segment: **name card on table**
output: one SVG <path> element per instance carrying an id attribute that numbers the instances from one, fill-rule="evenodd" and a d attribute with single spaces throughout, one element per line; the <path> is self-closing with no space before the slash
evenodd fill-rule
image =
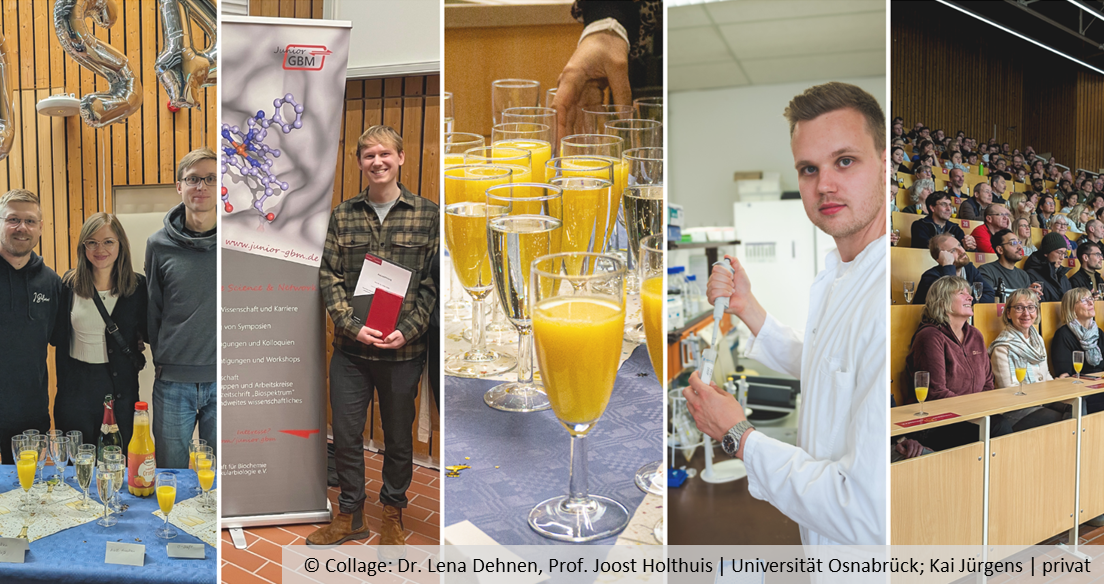
<path id="1" fill-rule="evenodd" d="M 895 424 L 903 428 L 909 428 L 933 422 L 959 417 L 959 415 L 954 413 L 946 413 L 942 414 L 896 423 L 898 424 Z"/>
<path id="2" fill-rule="evenodd" d="M 10 538 L 0 538 L 0 563 L 24 563 L 25 559 L 25 553 L 29 548 L 28 542 L 24 539 Z"/>
<path id="3" fill-rule="evenodd" d="M 111 564 L 128 565 L 142 567 L 144 564 L 144 545 L 140 544 L 112 542 L 107 542 L 106 547 L 106 552 L 105 563 Z"/>
<path id="4" fill-rule="evenodd" d="M 205 544 L 195 544 L 169 543 L 167 546 L 167 554 L 169 558 L 192 559 L 205 559 Z"/>
<path id="5" fill-rule="evenodd" d="M 1100 383 L 1102 384 L 1097 384 L 1089 386 L 1086 387 L 1089 389 L 1099 389 L 1104 388 L 1104 383 Z M 1082 377 L 1085 378 L 1087 377 Z"/>

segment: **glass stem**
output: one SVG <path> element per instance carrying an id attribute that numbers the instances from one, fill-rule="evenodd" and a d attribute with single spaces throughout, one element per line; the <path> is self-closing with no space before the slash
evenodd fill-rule
<path id="1" fill-rule="evenodd" d="M 473 296 L 472 309 L 473 309 L 472 330 L 472 352 L 476 355 L 481 356 L 486 350 L 485 329 L 485 297 L 480 299 Z"/>
<path id="2" fill-rule="evenodd" d="M 518 355 L 518 382 L 521 384 L 531 385 L 533 382 L 533 367 L 532 330 L 530 326 L 523 326 L 518 329 L 519 334 Z"/>
<path id="3" fill-rule="evenodd" d="M 573 435 L 571 441 L 570 460 L 569 493 L 568 504 L 583 504 L 588 498 L 588 477 L 585 435 Z"/>

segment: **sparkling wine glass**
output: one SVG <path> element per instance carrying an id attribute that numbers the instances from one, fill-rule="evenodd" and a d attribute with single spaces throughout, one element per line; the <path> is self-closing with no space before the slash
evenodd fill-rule
<path id="1" fill-rule="evenodd" d="M 652 120 L 663 123 L 663 97 L 643 97 L 634 99 L 634 106 L 636 113 L 636 117 L 640 119 Z"/>
<path id="2" fill-rule="evenodd" d="M 454 109 L 454 103 L 453 94 L 450 92 L 443 92 L 442 95 L 443 96 L 442 107 L 444 122 L 444 133 L 451 133 L 453 130 L 455 116 Z"/>
<path id="3" fill-rule="evenodd" d="M 1027 370 L 1025 363 L 1015 363 L 1014 371 L 1019 387 L 1018 392 L 1013 395 L 1021 396 L 1026 395 L 1023 391 L 1023 382 L 1026 376 Z"/>
<path id="4" fill-rule="evenodd" d="M 983 292 L 983 282 L 973 282 L 971 286 L 972 294 L 974 298 L 975 303 L 980 302 Z"/>
<path id="5" fill-rule="evenodd" d="M 155 490 L 159 507 L 164 516 L 164 523 L 162 527 L 156 530 L 157 537 L 164 539 L 171 539 L 177 536 L 178 532 L 173 528 L 169 526 L 168 518 L 173 508 L 176 498 L 176 488 L 177 484 L 175 475 L 170 473 L 158 473 L 155 480 Z"/>
<path id="6" fill-rule="evenodd" d="M 68 431 L 65 436 L 69 439 L 68 445 L 69 449 L 69 458 L 75 465 L 80 446 L 83 446 L 83 434 L 79 431 Z M 76 478 L 75 476 L 73 485 L 77 485 Z"/>
<path id="7" fill-rule="evenodd" d="M 202 448 L 207 446 L 206 440 L 196 438 L 192 440 L 189 445 L 189 470 L 196 470 L 195 461 L 196 453 L 202 450 Z M 193 493 L 197 495 L 202 493 L 202 489 L 197 485 L 193 489 Z"/>
<path id="8" fill-rule="evenodd" d="M 558 143 L 556 134 L 557 130 L 557 118 L 555 109 L 547 107 L 534 107 L 532 108 L 510 108 L 504 111 L 502 115 L 502 123 L 520 123 L 544 125 L 549 127 L 548 134 L 548 138 L 554 151 Z M 498 141 L 492 136 L 492 143 Z M 549 157 L 555 156 L 555 152 L 552 152 Z"/>
<path id="9" fill-rule="evenodd" d="M 37 467 L 38 457 L 38 450 L 33 446 L 33 442 L 24 442 L 18 455 L 15 460 L 18 481 L 20 486 L 24 492 L 24 498 L 19 508 L 20 511 L 30 512 L 33 508 L 30 495 L 30 491 L 35 482 L 35 475 Z"/>
<path id="10" fill-rule="evenodd" d="M 905 298 L 907 304 L 911 304 L 915 293 L 916 286 L 914 281 L 907 281 L 903 283 L 903 294 Z"/>
<path id="11" fill-rule="evenodd" d="M 63 435 L 54 435 L 52 431 L 50 438 L 50 456 L 54 462 L 55 474 L 59 484 L 63 484 L 65 471 L 69 461 L 69 439 Z M 54 431 L 60 434 L 61 431 Z"/>
<path id="12" fill-rule="evenodd" d="M 37 434 L 30 436 L 32 447 L 37 451 L 37 463 L 38 477 L 35 481 L 35 485 L 44 485 L 44 480 L 42 477 L 44 468 L 49 452 L 49 443 L 47 435 Z"/>
<path id="13" fill-rule="evenodd" d="M 493 124 L 502 123 L 501 114 L 506 109 L 517 107 L 535 107 L 539 105 L 541 93 L 539 81 L 518 79 L 503 79 L 492 82 L 492 96 L 491 94 Z"/>
<path id="14" fill-rule="evenodd" d="M 484 160 L 471 158 L 468 163 L 507 164 L 521 164 L 521 162 L 509 162 L 503 159 L 501 152 L 509 152 L 510 147 L 530 152 L 529 167 L 531 171 L 531 177 L 527 179 L 523 177 L 515 177 L 514 182 L 545 182 L 544 170 L 547 162 L 552 156 L 554 140 L 554 127 L 543 123 L 519 122 L 504 122 L 493 127 L 491 138 L 494 157 Z"/>
<path id="15" fill-rule="evenodd" d="M 82 501 L 79 505 L 80 510 L 87 510 L 91 507 L 88 502 L 88 494 L 94 474 L 94 470 L 96 463 L 96 445 L 79 445 L 77 454 L 74 459 L 74 463 L 76 470 L 76 480 L 83 493 Z"/>
<path id="16" fill-rule="evenodd" d="M 664 193 L 665 189 L 663 185 L 640 185 L 626 188 L 622 196 L 622 204 L 625 228 L 628 241 L 630 267 L 636 263 L 642 240 L 650 236 L 662 233 L 664 214 Z M 645 342 L 645 326 L 637 313 L 628 316 L 626 327 L 626 340 L 635 343 Z M 632 296 L 640 295 L 640 278 L 636 277 L 626 281 L 627 293 Z"/>
<path id="17" fill-rule="evenodd" d="M 109 467 L 116 473 L 113 479 L 113 484 L 116 490 L 116 494 L 112 498 L 112 504 L 113 511 L 122 514 L 123 508 L 120 498 L 121 491 L 128 483 L 128 471 L 126 459 L 119 446 L 108 446 L 104 448 L 104 460 L 109 463 Z"/>
<path id="18" fill-rule="evenodd" d="M 97 494 L 103 504 L 104 509 L 102 518 L 96 522 L 97 524 L 104 527 L 110 527 L 116 525 L 118 520 L 111 515 L 111 508 L 109 504 L 116 491 L 116 487 L 114 483 L 116 475 L 118 469 L 114 468 L 117 464 L 106 460 L 96 466 L 96 479 Z"/>
<path id="19" fill-rule="evenodd" d="M 210 492 L 214 484 L 218 467 L 214 453 L 204 452 L 201 456 L 197 456 L 197 479 L 203 491 L 203 502 L 199 507 L 200 512 L 208 514 L 214 514 L 217 510 L 215 502 L 211 501 Z"/>
<path id="20" fill-rule="evenodd" d="M 487 190 L 487 234 L 492 276 L 496 292 L 508 318 L 519 334 L 517 381 L 499 384 L 484 393 L 484 402 L 494 409 L 513 412 L 530 412 L 548 409 L 550 405 L 542 384 L 533 380 L 532 325 L 528 307 L 530 268 L 536 258 L 560 252 L 562 240 L 562 193 L 558 187 L 547 185 L 521 183 L 495 186 Z"/>
<path id="21" fill-rule="evenodd" d="M 28 447 L 29 439 L 25 434 L 18 434 L 11 437 L 11 446 L 13 462 L 18 461 L 21 452 Z M 16 481 L 13 483 L 12 487 L 21 487 L 21 483 L 17 477 Z"/>
<path id="22" fill-rule="evenodd" d="M 662 231 L 642 238 L 639 243 L 638 273 L 641 284 L 641 300 L 646 344 L 655 375 L 661 390 L 665 384 L 663 362 L 666 350 L 666 336 L 663 327 L 663 316 L 665 309 L 664 269 L 663 262 L 665 245 Z M 646 464 L 635 472 L 634 483 L 642 490 L 662 497 L 666 487 L 665 473 L 661 460 Z"/>
<path id="23" fill-rule="evenodd" d="M 585 542 L 616 535 L 628 525 L 629 511 L 614 499 L 589 494 L 587 483 L 586 437 L 603 413 L 611 396 L 619 365 L 625 314 L 624 278 L 626 267 L 620 258 L 610 255 L 576 252 L 541 257 L 535 261 L 530 276 L 530 306 L 536 352 L 546 390 L 557 418 L 571 436 L 570 467 L 568 494 L 542 501 L 529 513 L 528 523 L 539 535 L 560 541 Z M 556 267 L 561 264 L 582 266 L 569 276 Z"/>
<path id="24" fill-rule="evenodd" d="M 1073 367 L 1076 374 L 1076 379 L 1072 382 L 1075 384 L 1081 384 L 1080 379 L 1080 372 L 1083 366 L 1084 358 L 1084 351 L 1073 351 L 1072 355 L 1073 363 Z"/>
<path id="25" fill-rule="evenodd" d="M 627 119 L 618 119 L 606 123 L 604 133 L 622 137 L 626 150 L 644 147 L 663 147 L 662 130 L 663 124 L 653 120 Z"/>
<path id="26" fill-rule="evenodd" d="M 610 104 L 596 104 L 582 107 L 582 117 L 583 123 L 582 132 L 588 134 L 607 134 L 606 124 L 612 121 L 624 119 L 631 119 L 635 114 L 632 105 Z"/>
<path id="27" fill-rule="evenodd" d="M 570 156 L 551 159 L 547 164 L 546 176 L 549 183 L 560 188 L 562 192 L 564 225 L 562 248 L 563 252 L 600 252 L 605 251 L 616 217 L 619 199 L 612 196 L 613 178 L 613 162 L 603 157 Z M 569 274 L 578 274 L 579 265 L 568 263 L 566 267 Z M 572 263 L 579 256 L 567 256 Z"/>
<path id="28" fill-rule="evenodd" d="M 444 135 L 442 166 L 446 168 L 464 164 L 464 153 L 469 150 L 485 146 L 485 140 L 483 136 L 476 134 L 469 133 L 451 132 Z"/>
<path id="29" fill-rule="evenodd" d="M 929 372 L 925 371 L 917 371 L 914 375 L 914 389 L 916 398 L 920 406 L 921 410 L 914 415 L 917 416 L 926 416 L 929 414 L 923 410 L 923 404 L 927 397 L 929 386 Z"/>

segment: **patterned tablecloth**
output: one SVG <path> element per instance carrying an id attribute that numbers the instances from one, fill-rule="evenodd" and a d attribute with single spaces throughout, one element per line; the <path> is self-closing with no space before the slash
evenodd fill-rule
<path id="1" fill-rule="evenodd" d="M 205 513 L 200 510 L 203 497 L 199 495 L 176 503 L 170 513 L 169 523 L 178 529 L 198 538 L 208 545 L 214 547 L 218 537 L 218 517 L 216 513 Z M 218 489 L 211 489 L 210 496 L 213 501 L 217 501 Z M 152 514 L 163 520 L 164 516 L 159 508 Z"/>
<path id="2" fill-rule="evenodd" d="M 199 539 L 185 532 L 170 540 L 161 540 L 153 533 L 164 521 L 153 513 L 159 507 L 155 497 L 138 498 L 124 491 L 120 501 L 129 508 L 119 517 L 119 523 L 111 528 L 102 528 L 93 521 L 62 529 L 50 535 L 40 534 L 40 538 L 34 539 L 34 521 L 28 533 L 32 540 L 23 564 L 0 563 L 0 583 L 45 582 L 130 584 L 147 583 L 212 583 L 216 581 L 217 556 L 215 548 L 206 545 L 206 557 L 202 560 L 181 560 L 167 558 L 167 543 L 204 543 Z M 124 566 L 104 563 L 107 542 L 139 543 L 145 545 L 144 567 Z M 187 470 L 169 471 L 177 474 L 179 501 L 197 485 L 195 473 Z M 0 518 L 0 537 L 17 537 L 23 525 L 22 513 L 12 508 L 10 515 L 16 516 L 19 526 L 13 529 L 5 519 Z M 15 466 L 0 466 L 0 490 L 10 490 L 16 479 Z M 56 499 L 72 491 L 55 489 L 51 496 Z M 71 465 L 67 471 L 67 483 L 72 481 L 74 470 Z M 89 496 L 98 504 L 93 486 Z M 51 521 L 57 521 L 58 513 L 51 513 Z M 0 505 L 8 501 L 0 494 Z"/>
<path id="3" fill-rule="evenodd" d="M 521 414 L 496 411 L 483 404 L 482 395 L 495 381 L 446 377 L 444 389 L 446 415 L 444 423 L 445 465 L 471 465 L 456 478 L 444 478 L 445 526 L 467 520 L 502 545 L 558 543 L 532 532 L 527 523 L 528 513 L 537 502 L 567 492 L 570 437 L 550 411 Z M 663 393 L 654 375 L 645 345 L 638 346 L 620 368 L 609 406 L 588 438 L 589 492 L 617 499 L 633 513 L 633 520 L 623 534 L 622 543 L 656 543 L 646 537 L 662 515 L 662 498 L 646 495 L 634 485 L 633 475 L 640 466 L 663 457 Z M 612 537 L 594 543 L 613 544 L 619 539 Z"/>

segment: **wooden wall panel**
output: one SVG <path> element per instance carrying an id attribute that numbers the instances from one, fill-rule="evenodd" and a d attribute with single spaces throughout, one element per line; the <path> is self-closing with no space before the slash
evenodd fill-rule
<path id="1" fill-rule="evenodd" d="M 918 121 L 952 135 L 960 129 L 982 142 L 992 137 L 1022 149 L 1030 144 L 1038 153 L 1051 153 L 1060 164 L 1097 171 L 1104 168 L 1104 78 L 1059 57 L 1044 52 L 997 29 L 983 25 L 944 6 L 931 3 L 896 2 L 891 13 L 891 115 L 904 117 L 907 131 Z"/>
<path id="2" fill-rule="evenodd" d="M 1077 167 L 1089 170 L 1104 172 L 1104 76 L 1079 71 L 1077 75 L 1076 93 L 1077 99 L 1077 117 L 1076 122 L 1079 130 L 1076 141 L 1076 153 Z"/>
<path id="3" fill-rule="evenodd" d="M 256 16 L 294 18 L 309 18 L 322 19 L 323 0 L 249 0 L 249 15 Z"/>
<path id="4" fill-rule="evenodd" d="M 95 37 L 111 44 L 127 56 L 134 74 L 143 86 L 143 107 L 123 122 L 97 130 L 85 125 L 78 116 L 60 118 L 37 115 L 36 102 L 56 93 L 74 93 L 78 98 L 87 93 L 107 89 L 106 81 L 77 64 L 61 48 L 53 29 L 54 0 L 26 0 L 2 3 L 0 22 L 12 60 L 13 122 L 16 126 L 15 144 L 8 158 L 0 162 L 0 194 L 14 188 L 27 188 L 41 197 L 44 216 L 43 238 L 37 251 L 59 275 L 71 268 L 78 234 L 85 219 L 98 211 L 112 211 L 112 196 L 103 196 L 119 186 L 172 184 L 176 160 L 192 149 L 204 145 L 215 148 L 213 127 L 216 123 L 215 88 L 202 89 L 203 109 L 170 113 L 165 106 L 168 99 L 153 70 L 153 62 L 161 46 L 159 17 L 155 1 L 119 0 L 119 17 L 112 28 L 95 27 Z"/>

